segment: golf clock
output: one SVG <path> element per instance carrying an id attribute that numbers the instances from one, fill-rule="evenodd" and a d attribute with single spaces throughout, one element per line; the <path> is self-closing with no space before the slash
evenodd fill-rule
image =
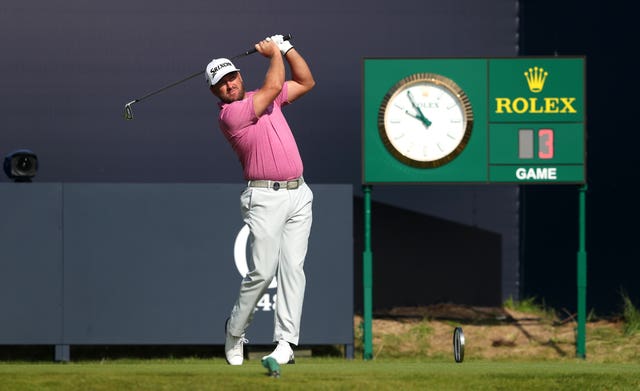
<path id="1" fill-rule="evenodd" d="M 379 108 L 378 117 L 378 129 L 382 140 L 387 149 L 396 159 L 410 166 L 422 168 L 433 168 L 441 166 L 455 159 L 465 148 L 470 138 L 473 125 L 473 114 L 470 102 L 465 92 L 453 81 L 441 75 L 430 73 L 417 73 L 402 79 L 387 92 Z"/>

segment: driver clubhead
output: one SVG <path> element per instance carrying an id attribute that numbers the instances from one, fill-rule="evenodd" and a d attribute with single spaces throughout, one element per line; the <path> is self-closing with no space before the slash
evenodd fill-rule
<path id="1" fill-rule="evenodd" d="M 132 120 L 133 118 L 132 108 L 131 105 L 136 102 L 135 101 L 131 101 L 125 105 L 124 112 L 124 119 L 127 120 Z"/>

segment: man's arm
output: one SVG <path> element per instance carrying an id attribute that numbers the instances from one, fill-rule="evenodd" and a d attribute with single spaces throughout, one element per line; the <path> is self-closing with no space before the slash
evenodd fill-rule
<path id="1" fill-rule="evenodd" d="M 260 117 L 280 93 L 285 80 L 285 71 L 283 59 L 277 44 L 271 39 L 266 39 L 255 45 L 256 50 L 264 56 L 270 59 L 270 64 L 265 77 L 264 83 L 260 88 L 253 96 L 254 111 L 257 117 Z"/>
<path id="2" fill-rule="evenodd" d="M 308 92 L 315 86 L 315 81 L 308 65 L 304 59 L 295 48 L 291 48 L 286 52 L 285 57 L 290 66 L 292 76 L 291 80 L 287 81 L 288 87 L 288 101 L 292 102 Z"/>

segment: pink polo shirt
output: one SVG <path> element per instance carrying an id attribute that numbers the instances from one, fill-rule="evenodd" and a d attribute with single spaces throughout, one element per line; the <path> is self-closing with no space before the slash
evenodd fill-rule
<path id="1" fill-rule="evenodd" d="M 300 177 L 303 171 L 303 165 L 296 142 L 289 126 L 280 108 L 290 103 L 287 100 L 288 93 L 287 84 L 285 83 L 280 93 L 259 119 L 255 114 L 252 98 L 256 91 L 247 92 L 243 100 L 230 103 L 219 103 L 220 108 L 219 121 L 220 129 L 236 153 L 242 165 L 245 180 L 256 180 L 261 179 L 282 181 L 294 179 Z"/>

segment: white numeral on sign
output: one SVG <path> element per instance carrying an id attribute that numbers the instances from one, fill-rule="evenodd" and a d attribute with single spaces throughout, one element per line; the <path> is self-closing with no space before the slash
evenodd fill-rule
<path id="1" fill-rule="evenodd" d="M 277 296 L 277 294 L 270 295 L 269 293 L 265 293 L 260 299 L 257 304 L 255 310 L 254 308 L 254 312 L 259 310 L 266 311 L 270 311 L 275 310 L 276 306 Z"/>

